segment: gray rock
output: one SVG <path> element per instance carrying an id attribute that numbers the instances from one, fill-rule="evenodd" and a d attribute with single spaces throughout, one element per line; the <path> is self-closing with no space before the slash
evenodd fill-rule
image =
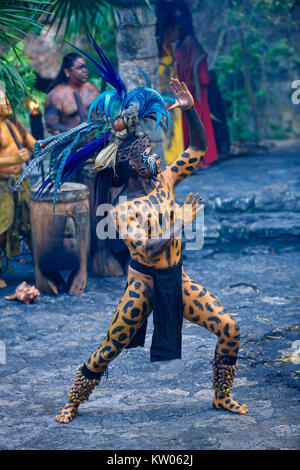
<path id="1" fill-rule="evenodd" d="M 41 296 L 36 304 L 28 305 L 0 300 L 0 336 L 6 347 L 6 364 L 0 364 L 0 389 L 1 449 L 168 449 L 172 450 L 219 449 L 299 449 L 299 366 L 296 355 L 299 338 L 299 246 L 296 235 L 286 241 L 288 233 L 297 234 L 297 215 L 294 209 L 286 213 L 273 204 L 270 191 L 266 190 L 271 211 L 247 209 L 253 195 L 257 195 L 263 186 L 286 184 L 286 169 L 290 175 L 296 172 L 296 150 L 289 154 L 285 147 L 283 155 L 270 153 L 264 156 L 226 161 L 194 176 L 177 188 L 177 198 L 184 198 L 188 192 L 201 188 L 208 203 L 220 197 L 220 209 L 205 215 L 207 248 L 196 252 L 185 251 L 184 270 L 195 280 L 213 293 L 241 328 L 241 342 L 238 373 L 232 395 L 250 408 L 247 416 L 239 416 L 212 408 L 211 364 L 216 344 L 216 336 L 207 330 L 185 320 L 183 324 L 182 360 L 169 363 L 150 363 L 149 356 L 153 327 L 151 318 L 148 325 L 145 349 L 124 350 L 109 367 L 108 379 L 103 379 L 88 401 L 80 407 L 78 417 L 66 426 L 59 425 L 54 418 L 63 405 L 77 368 L 99 345 L 105 335 L 113 313 L 126 285 L 126 277 L 103 279 L 90 276 L 85 294 L 74 298 L 65 294 L 54 298 Z M 1 291 L 2 296 L 10 294 L 21 281 L 34 282 L 32 259 L 26 255 L 26 265 L 13 260 L 13 271 L 4 275 L 9 286 Z M 271 228 L 284 236 L 281 242 L 270 233 Z M 297 184 L 290 183 L 288 191 L 296 191 Z M 285 200 L 294 205 L 292 196 Z"/>

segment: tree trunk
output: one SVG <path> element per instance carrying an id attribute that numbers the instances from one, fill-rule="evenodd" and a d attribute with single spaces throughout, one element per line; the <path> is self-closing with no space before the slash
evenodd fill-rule
<path id="1" fill-rule="evenodd" d="M 249 61 L 247 48 L 242 28 L 239 28 L 239 34 L 242 52 L 243 68 L 243 72 L 248 99 L 252 112 L 254 120 L 256 135 L 256 140 L 259 141 L 260 135 L 259 123 L 258 118 L 258 114 L 255 95 L 252 87 L 250 71 L 249 66 Z"/>
<path id="2" fill-rule="evenodd" d="M 116 8 L 115 13 L 117 28 L 117 38 L 116 42 L 119 72 L 126 86 L 128 91 L 136 87 L 146 85 L 143 77 L 136 67 L 137 66 L 143 70 L 148 76 L 154 89 L 160 91 L 158 52 L 155 35 L 156 18 L 153 12 L 146 8 L 132 7 L 120 7 Z M 163 161 L 163 132 L 159 129 L 155 134 L 153 122 L 141 127 L 150 137 L 154 148 Z"/>

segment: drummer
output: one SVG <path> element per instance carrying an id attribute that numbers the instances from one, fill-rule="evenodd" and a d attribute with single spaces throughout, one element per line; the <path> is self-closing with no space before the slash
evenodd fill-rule
<path id="1" fill-rule="evenodd" d="M 12 256 L 16 256 L 20 254 L 20 237 L 23 237 L 27 242 L 31 250 L 30 227 L 30 214 L 29 210 L 30 194 L 29 182 L 26 178 L 22 181 L 19 192 L 13 192 L 12 189 L 15 183 L 22 173 L 22 164 L 27 161 L 30 157 L 29 151 L 33 151 L 35 140 L 27 131 L 21 123 L 13 119 L 11 105 L 3 90 L 0 90 L 0 273 L 4 271 L 8 259 Z M 6 287 L 6 282 L 0 278 L 0 288 Z"/>

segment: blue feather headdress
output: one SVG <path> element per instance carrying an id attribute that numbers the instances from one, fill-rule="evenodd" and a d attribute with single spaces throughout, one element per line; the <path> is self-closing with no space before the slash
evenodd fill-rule
<path id="1" fill-rule="evenodd" d="M 91 61 L 95 67 L 86 66 L 112 86 L 113 90 L 105 91 L 95 98 L 90 107 L 88 115 L 88 121 L 81 124 L 75 128 L 44 140 L 35 142 L 34 158 L 16 184 L 16 190 L 35 164 L 41 167 L 42 162 L 50 157 L 50 162 L 41 182 L 38 186 L 36 192 L 40 194 L 46 194 L 53 190 L 53 212 L 55 208 L 57 192 L 62 184 L 80 167 L 88 160 L 96 156 L 94 164 L 94 171 L 100 171 L 115 167 L 117 152 L 121 143 L 134 134 L 138 136 L 137 126 L 139 121 L 145 119 L 151 119 L 155 121 L 155 131 L 160 127 L 166 132 L 171 121 L 165 102 L 174 102 L 173 99 L 162 95 L 151 87 L 150 80 L 144 72 L 138 68 L 146 80 L 146 87 L 139 87 L 127 93 L 125 84 L 94 39 L 90 36 L 91 43 L 99 58 L 99 62 L 73 45 L 81 54 Z M 94 135 L 96 130 L 99 136 L 82 147 L 82 140 Z"/>

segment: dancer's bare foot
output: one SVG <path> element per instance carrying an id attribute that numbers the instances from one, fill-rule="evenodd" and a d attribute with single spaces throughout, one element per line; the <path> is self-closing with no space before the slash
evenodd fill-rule
<path id="1" fill-rule="evenodd" d="M 7 283 L 2 279 L 0 277 L 0 288 L 4 288 L 7 287 Z"/>
<path id="2" fill-rule="evenodd" d="M 236 413 L 242 414 L 246 414 L 248 413 L 248 409 L 246 405 L 239 402 L 233 399 L 231 396 L 227 395 L 223 395 L 219 393 L 216 392 L 213 398 L 213 407 L 216 409 L 223 409 Z"/>
<path id="3" fill-rule="evenodd" d="M 76 417 L 79 404 L 78 404 L 71 402 L 67 402 L 63 409 L 60 412 L 55 418 L 57 422 L 61 423 L 66 424 L 70 422 Z"/>

